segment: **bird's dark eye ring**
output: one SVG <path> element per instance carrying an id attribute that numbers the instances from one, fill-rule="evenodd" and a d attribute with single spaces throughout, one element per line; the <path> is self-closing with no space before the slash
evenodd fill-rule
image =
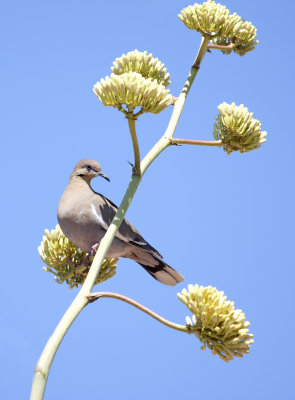
<path id="1" fill-rule="evenodd" d="M 85 165 L 84 168 L 85 168 L 89 171 L 93 169 L 92 168 L 90 165 Z"/>

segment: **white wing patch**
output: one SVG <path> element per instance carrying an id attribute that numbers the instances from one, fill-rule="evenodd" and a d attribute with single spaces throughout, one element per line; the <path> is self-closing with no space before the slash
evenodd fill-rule
<path id="1" fill-rule="evenodd" d="M 91 205 L 91 209 L 93 213 L 96 217 L 100 225 L 106 230 L 108 229 L 108 226 L 103 219 L 101 215 L 99 215 L 94 205 L 92 203 Z"/>
<path id="2" fill-rule="evenodd" d="M 135 238 L 137 239 L 132 239 L 133 242 L 139 245 L 145 246 L 146 244 L 147 246 L 147 242 L 143 239 L 144 240 L 139 240 L 139 238 Z"/>

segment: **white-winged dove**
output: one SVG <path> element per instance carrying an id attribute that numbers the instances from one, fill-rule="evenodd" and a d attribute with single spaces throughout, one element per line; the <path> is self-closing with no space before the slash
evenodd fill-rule
<path id="1" fill-rule="evenodd" d="M 99 176 L 109 180 L 101 171 L 101 167 L 97 161 L 89 159 L 85 159 L 78 162 L 71 175 L 68 185 L 61 198 L 58 206 L 57 215 L 60 226 L 63 232 L 70 240 L 84 251 L 91 254 L 104 235 L 117 211 L 117 206 L 104 196 L 96 192 L 91 188 L 90 183 L 93 178 Z M 164 262 L 158 251 L 152 247 L 128 221 L 124 219 L 107 253 L 106 257 L 124 257 L 132 259 L 138 263 L 150 274 L 157 280 L 169 286 L 173 286 L 185 279 L 180 274 Z"/>

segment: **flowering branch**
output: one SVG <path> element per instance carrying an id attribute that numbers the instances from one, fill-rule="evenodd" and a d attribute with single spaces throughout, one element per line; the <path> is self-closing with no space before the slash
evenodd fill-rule
<path id="1" fill-rule="evenodd" d="M 105 257 L 145 172 L 151 164 L 165 148 L 171 145 L 184 144 L 214 146 L 222 146 L 228 154 L 234 151 L 247 152 L 258 148 L 265 142 L 266 132 L 261 132 L 261 125 L 243 105 L 228 104 L 224 103 L 217 107 L 219 111 L 213 133 L 215 141 L 208 141 L 172 138 L 181 114 L 186 98 L 198 72 L 204 56 L 208 49 L 219 49 L 225 52 L 232 50 L 242 56 L 256 47 L 256 28 L 250 23 L 243 20 L 235 14 L 230 15 L 226 7 L 209 0 L 205 4 L 189 6 L 182 10 L 178 18 L 190 29 L 194 29 L 201 33 L 202 39 L 200 47 L 183 88 L 177 100 L 170 95 L 167 88 L 170 83 L 169 76 L 163 64 L 146 52 L 133 51 L 117 59 L 112 68 L 112 74 L 94 85 L 94 92 L 104 105 L 115 107 L 127 117 L 134 150 L 135 167 L 128 187 L 118 210 L 106 233 L 100 243 L 90 269 L 84 281 L 84 276 L 79 283 L 84 282 L 80 291 L 60 321 L 46 345 L 36 366 L 31 393 L 31 400 L 42 400 L 52 361 L 63 338 L 71 325 L 82 310 L 89 302 L 101 297 L 112 297 L 126 302 L 145 312 L 164 324 L 178 330 L 195 334 L 203 344 L 203 350 L 206 346 L 225 361 L 231 360 L 235 356 L 239 357 L 248 352 L 252 340 L 248 330 L 249 323 L 245 321 L 245 317 L 241 310 L 234 310 L 232 302 L 227 302 L 223 294 L 215 289 L 189 286 L 188 291 L 182 291 L 178 298 L 193 312 L 193 320 L 187 319 L 187 326 L 178 325 L 166 320 L 133 300 L 117 294 L 97 293 L 91 294 L 91 290 L 97 281 Z M 167 128 L 164 134 L 141 161 L 134 121 L 142 114 L 146 112 L 157 114 L 173 103 L 173 111 Z M 63 268 L 57 271 L 61 279 L 68 279 Z M 133 115 L 134 107 L 140 107 L 140 111 Z"/>
<path id="2" fill-rule="evenodd" d="M 107 298 L 111 298 L 123 301 L 144 312 L 161 323 L 173 329 L 187 333 L 194 333 L 192 330 L 190 325 L 180 325 L 172 322 L 164 318 L 153 311 L 134 300 L 123 295 L 117 293 L 107 292 L 94 292 L 96 293 L 91 293 L 85 296 L 90 304 L 91 303 L 103 297 Z"/>
<path id="3" fill-rule="evenodd" d="M 141 175 L 133 174 L 126 192 L 118 210 L 106 233 L 100 243 L 88 274 L 80 291 L 60 321 L 46 345 L 37 363 L 35 370 L 32 387 L 31 400 L 42 400 L 44 394 L 49 372 L 53 359 L 60 344 L 63 338 L 70 327 L 79 314 L 88 303 L 85 295 L 90 293 L 99 273 L 104 259 L 109 248 L 126 213 L 144 173 L 150 165 L 164 149 L 170 145 L 169 137 L 172 137 L 179 119 L 188 93 L 193 83 L 199 69 L 200 64 L 206 52 L 209 39 L 203 37 L 201 43 L 194 65 L 191 69 L 184 86 L 173 108 L 173 111 L 167 128 L 161 139 L 157 142 L 140 163 L 140 167 Z M 110 99 L 110 95 L 106 96 L 100 91 L 101 87 L 98 87 L 96 92 L 107 105 L 112 105 L 118 108 L 118 104 L 113 104 Z M 105 80 L 102 84 L 107 85 L 109 81 Z"/>
<path id="4" fill-rule="evenodd" d="M 95 301 L 102 297 L 113 298 L 127 303 L 144 312 L 161 323 L 170 328 L 186 333 L 195 335 L 203 345 L 200 350 L 205 350 L 207 346 L 212 352 L 214 356 L 216 353 L 223 361 L 227 362 L 231 361 L 235 357 L 241 358 L 245 354 L 249 353 L 250 345 L 254 342 L 253 335 L 249 333 L 250 322 L 246 321 L 245 314 L 239 309 L 235 309 L 233 302 L 228 300 L 224 293 L 219 291 L 211 286 L 206 287 L 189 284 L 188 289 L 184 289 L 178 295 L 179 300 L 188 307 L 193 314 L 192 319 L 186 316 L 186 325 L 179 325 L 166 319 L 134 300 L 120 294 L 107 292 L 89 293 L 86 297 L 89 302 Z"/>
<path id="5" fill-rule="evenodd" d="M 229 43 L 231 44 L 225 45 L 221 45 L 210 43 L 208 46 L 208 50 L 212 49 L 216 49 L 226 51 L 224 52 L 229 51 L 230 51 L 234 49 L 235 48 L 237 44 Z"/>
<path id="6" fill-rule="evenodd" d="M 216 146 L 218 147 L 222 146 L 222 142 L 221 140 L 215 141 L 196 140 L 187 139 L 175 138 L 174 138 L 169 138 L 171 145 L 180 145 L 185 144 L 192 145 L 211 146 Z"/>
<path id="7" fill-rule="evenodd" d="M 128 117 L 128 112 L 120 105 L 122 104 L 119 104 L 114 106 L 116 108 L 126 116 L 127 119 Z"/>
<path id="8" fill-rule="evenodd" d="M 134 108 L 130 107 L 127 118 L 133 146 L 134 154 L 134 161 L 135 163 L 133 172 L 140 175 L 140 154 L 138 142 L 136 132 L 135 123 L 136 119 L 133 113 L 133 109 Z"/>

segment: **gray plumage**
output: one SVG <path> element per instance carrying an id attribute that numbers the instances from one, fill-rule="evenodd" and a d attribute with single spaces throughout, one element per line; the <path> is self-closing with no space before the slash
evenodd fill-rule
<path id="1" fill-rule="evenodd" d="M 117 206 L 104 196 L 94 191 L 90 186 L 90 182 L 94 177 L 101 176 L 108 180 L 106 176 L 102 174 L 100 165 L 97 161 L 89 159 L 85 159 L 78 162 L 72 173 L 67 187 L 61 198 L 58 206 L 57 215 L 60 226 L 64 234 L 75 244 L 89 254 L 93 247 L 100 242 L 112 220 L 117 210 Z M 132 259 L 138 263 L 157 280 L 169 286 L 173 286 L 185 279 L 180 274 L 164 262 L 160 253 L 147 242 L 144 239 L 136 229 L 125 219 L 124 219 L 107 253 L 107 257 L 124 257 Z"/>

